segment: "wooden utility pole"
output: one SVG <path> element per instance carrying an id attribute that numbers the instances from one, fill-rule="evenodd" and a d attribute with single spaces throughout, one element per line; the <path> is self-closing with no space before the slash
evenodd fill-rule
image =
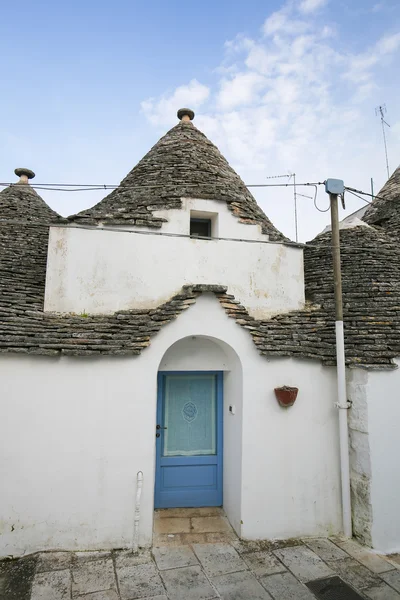
<path id="1" fill-rule="evenodd" d="M 338 195 L 341 194 L 343 199 L 344 189 L 344 181 L 329 178 L 325 183 L 325 188 L 330 197 L 332 240 L 333 270 L 335 299 L 335 321 L 336 343 L 337 373 L 337 390 L 338 400 L 335 404 L 339 411 L 339 429 L 342 501 L 343 531 L 347 537 L 352 537 L 351 503 L 350 490 L 350 475 L 347 413 L 349 406 L 347 399 L 345 363 L 342 287 L 338 208 Z"/>

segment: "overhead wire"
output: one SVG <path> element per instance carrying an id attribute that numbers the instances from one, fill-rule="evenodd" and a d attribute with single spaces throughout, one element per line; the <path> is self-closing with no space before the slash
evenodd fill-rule
<path id="1" fill-rule="evenodd" d="M 165 184 L 138 185 L 132 186 L 128 185 L 100 184 L 85 184 L 40 183 L 36 184 L 29 184 L 32 189 L 37 189 L 55 191 L 90 191 L 111 190 L 120 188 L 124 190 L 137 190 L 148 189 L 165 188 Z M 288 183 L 284 184 L 245 184 L 245 188 L 281 187 L 306 186 L 313 186 L 322 185 L 326 182 L 313 182 L 297 183 L 295 184 Z M 10 183 L 0 182 L 0 187 L 16 187 L 22 185 L 18 183 Z M 198 187 L 199 184 L 185 184 L 182 186 L 186 188 L 193 187 Z M 67 189 L 69 188 L 76 188 L 74 189 Z"/>
<path id="2" fill-rule="evenodd" d="M 54 191 L 95 191 L 109 189 L 116 189 L 121 186 L 108 185 L 104 184 L 100 185 L 90 184 L 38 184 L 37 186 L 31 185 L 31 188 Z M 178 234 L 166 232 L 121 229 L 117 227 L 107 227 L 76 224 L 77 228 L 84 229 L 131 233 L 142 235 L 150 235 L 170 237 L 193 238 L 188 234 Z M 326 184 L 323 182 L 304 182 L 306 183 L 286 184 L 250 184 L 245 186 L 248 188 L 280 187 L 307 186 L 313 186 L 315 191 L 313 201 L 315 207 L 319 212 L 324 213 L 329 211 L 330 205 L 325 209 L 320 209 L 317 205 L 318 186 Z M 311 248 L 321 247 L 321 245 L 315 246 L 311 244 L 307 244 L 295 242 L 288 240 L 283 242 L 270 240 L 252 240 L 239 238 L 220 237 L 216 238 L 203 238 L 209 240 L 216 240 L 249 243 L 285 244 L 297 247 L 306 247 Z M 0 223 L 9 223 L 41 227 L 48 226 L 69 227 L 68 223 L 41 223 L 11 219 L 9 220 L 0 218 Z M 372 197 L 375 199 L 385 199 L 351 187 L 345 186 L 345 190 L 366 203 L 371 205 L 371 202 L 360 196 L 360 194 Z M 164 185 L 156 185 L 134 186 L 123 186 L 123 189 L 147 189 L 165 187 Z M 19 184 L 12 184 L 0 183 L 0 186 L 14 187 Z M 185 187 L 197 187 L 198 184 L 189 184 Z M 351 246 L 350 249 L 364 249 Z M 75 189 L 69 189 L 72 185 Z M 202 239 L 200 236 L 194 239 Z"/>
<path id="3" fill-rule="evenodd" d="M 75 229 L 92 230 L 124 233 L 138 235 L 147 235 L 159 237 L 182 238 L 197 240 L 234 242 L 239 243 L 260 244 L 285 245 L 300 248 L 310 248 L 314 249 L 325 248 L 330 249 L 332 244 L 319 244 L 295 242 L 288 240 L 279 241 L 271 240 L 258 240 L 242 238 L 218 237 L 204 237 L 198 236 L 194 237 L 189 234 L 182 234 L 169 232 L 155 231 L 148 231 L 137 229 L 123 229 L 118 227 L 110 226 L 83 225 L 71 222 L 71 226 Z M 44 223 L 32 222 L 15 219 L 4 219 L 0 218 L 0 223 L 5 223 L 19 225 L 27 225 L 33 227 L 41 227 L 39 228 L 49 227 L 70 228 L 70 224 L 66 223 Z M 352 246 L 341 245 L 342 250 L 364 250 L 368 247 L 375 248 L 375 246 Z"/>
<path id="4" fill-rule="evenodd" d="M 356 193 L 350 189 L 346 188 L 345 187 L 346 191 L 360 199 L 368 204 L 372 204 L 372 202 L 367 200 Z"/>

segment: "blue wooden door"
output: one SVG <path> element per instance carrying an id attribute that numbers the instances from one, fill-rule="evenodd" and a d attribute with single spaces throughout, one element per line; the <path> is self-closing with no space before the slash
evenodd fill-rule
<path id="1" fill-rule="evenodd" d="M 222 438 L 223 392 L 223 372 L 161 372 L 158 379 L 158 398 L 156 440 L 156 467 L 155 508 L 217 506 L 222 506 L 222 460 L 223 442 Z"/>

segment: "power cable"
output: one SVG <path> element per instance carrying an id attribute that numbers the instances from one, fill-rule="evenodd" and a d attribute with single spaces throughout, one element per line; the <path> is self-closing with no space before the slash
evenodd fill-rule
<path id="1" fill-rule="evenodd" d="M 149 235 L 161 237 L 184 238 L 205 240 L 212 241 L 224 241 L 240 243 L 259 244 L 285 245 L 304 249 L 309 248 L 315 249 L 326 248 L 331 249 L 331 244 L 298 243 L 288 240 L 279 241 L 271 240 L 256 240 L 240 238 L 219 237 L 205 238 L 198 236 L 194 238 L 189 234 L 183 234 L 154 231 L 145 231 L 137 229 L 123 229 L 116 227 L 82 225 L 73 223 L 71 227 L 75 229 L 108 231 L 139 235 Z M 18 220 L 9 220 L 0 218 L 0 223 L 20 225 L 25 225 L 33 227 L 48 228 L 52 226 L 63 228 L 70 228 L 69 224 L 57 223 L 41 223 Z M 359 247 L 351 245 L 349 246 L 341 245 L 342 250 L 364 250 L 367 248 L 375 249 L 375 246 L 369 245 Z M 390 242 L 394 247 L 395 243 L 390 241 Z"/>
<path id="2" fill-rule="evenodd" d="M 375 199 L 379 199 L 386 200 L 386 198 L 380 196 L 365 192 L 364 191 L 349 187 L 345 186 L 344 190 L 351 192 L 360 194 L 371 197 L 371 198 Z M 362 200 L 366 201 L 363 199 L 362 199 Z"/>
<path id="3" fill-rule="evenodd" d="M 31 185 L 29 184 L 32 189 L 37 189 L 55 191 L 72 191 L 70 192 L 83 191 L 113 190 L 119 188 L 124 191 L 127 190 L 137 190 L 163 188 L 164 190 L 167 186 L 162 184 L 127 186 L 103 184 L 61 184 L 39 183 L 41 184 Z M 247 188 L 280 187 L 311 186 L 324 185 L 325 182 L 315 182 L 297 183 L 295 184 L 249 184 L 244 186 Z M 0 187 L 16 187 L 22 185 L 18 183 L 9 183 L 1 182 Z M 182 186 L 186 188 L 193 187 L 199 187 L 198 183 L 194 184 L 185 184 Z M 76 188 L 74 189 L 67 189 L 69 188 Z"/>
<path id="4" fill-rule="evenodd" d="M 345 188 L 349 193 L 355 196 L 368 204 L 372 204 L 372 202 L 367 200 L 351 190 L 352 189 L 346 188 Z"/>

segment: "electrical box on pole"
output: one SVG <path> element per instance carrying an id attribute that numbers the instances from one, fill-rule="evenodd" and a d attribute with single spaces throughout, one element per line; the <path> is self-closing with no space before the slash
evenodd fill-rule
<path id="1" fill-rule="evenodd" d="M 342 180 L 330 178 L 325 181 L 325 189 L 326 193 L 331 194 L 340 195 L 344 193 L 344 181 Z"/>

